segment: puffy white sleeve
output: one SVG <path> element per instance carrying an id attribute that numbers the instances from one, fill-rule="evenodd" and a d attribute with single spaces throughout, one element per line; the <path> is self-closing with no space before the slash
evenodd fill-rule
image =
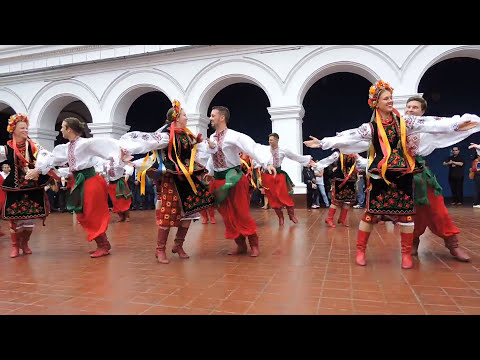
<path id="1" fill-rule="evenodd" d="M 340 155 L 338 151 L 336 151 L 329 156 L 317 162 L 316 163 L 316 168 L 317 170 L 321 170 L 327 167 L 332 164 L 339 159 L 339 155 Z"/>
<path id="2" fill-rule="evenodd" d="M 288 149 L 281 149 L 285 152 L 285 156 L 290 159 L 299 163 L 303 166 L 307 166 L 310 162 L 312 158 L 311 155 L 299 155 L 293 152 Z"/>
<path id="3" fill-rule="evenodd" d="M 153 150 L 159 150 L 167 147 L 169 143 L 169 134 L 160 132 L 149 133 L 137 131 L 133 131 L 125 134 L 119 139 L 120 145 L 123 149 L 127 150 L 129 154 L 140 154 L 147 153 Z"/>
<path id="4" fill-rule="evenodd" d="M 36 168 L 39 169 L 42 174 L 45 175 L 53 168 L 57 166 L 65 166 L 68 162 L 68 144 L 62 144 L 55 147 L 51 153 L 47 149 L 42 149 L 38 151 L 36 159 Z"/>
<path id="5" fill-rule="evenodd" d="M 67 179 L 70 173 L 70 171 L 69 167 L 62 167 L 57 169 L 56 168 L 56 173 L 58 173 L 59 177 L 64 177 L 62 178 Z"/>
<path id="6" fill-rule="evenodd" d="M 207 172 L 208 170 L 208 175 L 209 175 L 213 176 L 214 174 L 214 166 L 212 157 L 210 157 L 207 162 L 206 166 Z"/>
<path id="7" fill-rule="evenodd" d="M 208 150 L 209 148 L 208 143 L 206 140 L 199 143 L 197 145 L 197 150 L 196 154 L 195 161 L 204 167 L 205 167 L 208 161 L 211 156 L 210 152 Z"/>
<path id="8" fill-rule="evenodd" d="M 262 145 L 255 142 L 252 138 L 247 135 L 238 132 L 237 147 L 239 148 L 244 152 L 250 155 L 254 159 L 263 167 L 266 169 L 268 165 L 273 163 L 272 155 L 269 146 Z"/>
<path id="9" fill-rule="evenodd" d="M 134 167 L 130 166 L 131 165 L 127 165 L 124 167 L 125 173 L 126 175 L 131 176 L 133 175 L 134 171 Z"/>
<path id="10" fill-rule="evenodd" d="M 326 137 L 321 140 L 320 141 L 322 149 L 339 149 L 343 153 L 357 153 L 362 152 L 368 150 L 369 145 L 372 139 L 372 126 L 368 123 L 364 123 L 359 127 L 355 129 L 346 130 L 339 133 L 333 137 Z"/>
<path id="11" fill-rule="evenodd" d="M 91 156 L 95 156 L 107 160 L 109 160 L 114 164 L 111 166 L 120 167 L 126 166 L 121 159 L 121 146 L 119 140 L 111 138 L 88 138 L 87 140 L 88 152 Z"/>
<path id="12" fill-rule="evenodd" d="M 210 154 L 215 154 L 218 150 L 218 143 L 216 139 L 215 138 L 214 134 L 212 134 L 209 139 L 211 139 L 209 140 L 215 144 L 214 148 L 210 148 L 210 145 L 209 147 L 208 142 L 206 142 L 207 146 L 206 151 Z"/>
<path id="13" fill-rule="evenodd" d="M 428 133 L 421 133 L 417 135 L 419 137 L 418 144 L 418 150 L 417 154 L 422 156 L 426 156 L 432 153 L 435 149 L 448 147 L 458 143 L 464 140 L 471 135 L 480 131 L 480 121 L 476 127 L 465 131 L 457 131 L 449 133 L 438 133 L 434 134 Z M 475 117 L 477 116 L 471 115 Z"/>
<path id="14" fill-rule="evenodd" d="M 365 158 L 359 155 L 357 155 L 357 166 L 356 166 L 358 170 L 361 170 L 366 171 L 368 164 L 368 160 Z"/>
<path id="15" fill-rule="evenodd" d="M 134 166 L 135 170 L 139 171 L 143 171 L 151 167 L 155 162 L 152 156 L 149 156 L 149 157 L 145 163 L 144 165 L 145 158 L 141 158 L 133 161 L 132 162 Z M 158 160 L 159 162 L 162 161 L 160 157 Z"/>
<path id="16" fill-rule="evenodd" d="M 109 181 L 113 181 L 118 179 L 124 176 L 125 168 L 126 166 L 122 164 L 124 163 L 117 164 L 113 164 L 115 163 L 111 160 L 106 160 L 102 159 L 98 164 L 99 172 L 105 173 L 106 174 Z"/>
<path id="17" fill-rule="evenodd" d="M 480 119 L 478 116 L 470 114 L 465 114 L 461 116 L 456 115 L 452 117 L 417 116 L 408 116 L 404 117 L 408 134 L 422 133 L 429 133 L 433 134 L 440 133 L 453 133 L 458 132 L 459 125 L 463 122 L 469 120 L 478 122 Z"/>
<path id="18" fill-rule="evenodd" d="M 7 146 L 0 146 L 0 162 L 6 161 L 7 160 L 6 147 Z"/>

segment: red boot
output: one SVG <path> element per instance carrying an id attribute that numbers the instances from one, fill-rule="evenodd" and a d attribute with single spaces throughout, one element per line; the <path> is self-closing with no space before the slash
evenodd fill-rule
<path id="1" fill-rule="evenodd" d="M 108 242 L 106 234 L 105 233 L 101 235 L 94 239 L 96 241 L 97 245 L 97 249 L 89 256 L 92 258 L 96 258 L 109 255 L 109 251 L 111 247 L 110 243 Z"/>
<path id="2" fill-rule="evenodd" d="M 401 238 L 401 245 L 402 261 L 402 265 L 401 265 L 403 269 L 409 269 L 413 267 L 412 255 L 411 254 L 413 246 L 413 233 L 404 233 L 400 232 Z"/>
<path id="3" fill-rule="evenodd" d="M 212 224 L 216 224 L 215 213 L 215 209 L 214 207 L 210 207 L 208 210 L 208 212 L 210 219 L 210 223 Z"/>
<path id="4" fill-rule="evenodd" d="M 336 208 L 330 207 L 329 210 L 327 218 L 326 217 L 325 221 L 328 225 L 329 226 L 335 228 L 336 226 L 333 222 L 333 218 L 335 214 L 336 210 Z"/>
<path id="5" fill-rule="evenodd" d="M 245 237 L 243 235 L 239 235 L 235 240 L 236 245 L 237 243 L 237 248 L 228 252 L 228 255 L 238 255 L 247 253 L 247 246 Z"/>
<path id="6" fill-rule="evenodd" d="M 126 219 L 125 216 L 124 212 L 119 212 L 117 213 L 119 217 L 118 223 L 119 222 L 125 222 Z"/>
<path id="7" fill-rule="evenodd" d="M 275 212 L 279 219 L 279 226 L 284 225 L 284 219 L 283 212 L 281 208 L 273 208 Z"/>
<path id="8" fill-rule="evenodd" d="M 20 242 L 19 246 L 22 250 L 25 255 L 31 254 L 33 253 L 31 249 L 28 246 L 28 242 L 32 233 L 32 231 L 26 230 L 22 231 L 24 232 L 17 234 L 20 235 Z"/>
<path id="9" fill-rule="evenodd" d="M 250 256 L 253 257 L 257 257 L 259 254 L 259 239 L 257 233 L 255 233 L 253 234 L 248 236 L 251 250 Z"/>
<path id="10" fill-rule="evenodd" d="M 19 243 L 20 239 L 19 234 L 15 232 L 11 232 L 12 248 L 10 255 L 11 258 L 14 258 L 19 256 Z"/>
<path id="11" fill-rule="evenodd" d="M 419 237 L 415 237 L 417 238 L 414 238 L 412 246 L 412 250 L 411 255 L 414 256 L 418 256 L 418 250 L 420 241 Z"/>
<path id="12" fill-rule="evenodd" d="M 170 263 L 166 256 L 165 249 L 166 249 L 166 245 L 170 228 L 166 229 L 159 228 L 158 230 L 157 241 L 157 246 L 155 256 L 160 263 L 166 264 Z"/>
<path id="13" fill-rule="evenodd" d="M 295 217 L 294 212 L 294 207 L 292 206 L 293 207 L 288 207 L 286 208 L 287 210 L 288 215 L 291 221 L 296 224 L 298 223 L 298 219 Z"/>
<path id="14" fill-rule="evenodd" d="M 350 227 L 349 226 L 346 220 L 346 219 L 348 212 L 348 208 L 342 208 L 340 214 L 340 215 L 337 222 L 339 224 L 341 224 L 346 227 Z"/>
<path id="15" fill-rule="evenodd" d="M 458 260 L 464 262 L 468 262 L 470 261 L 470 257 L 460 248 L 458 242 L 458 238 L 454 235 L 449 237 L 444 238 L 445 246 L 449 249 L 451 254 Z"/>
<path id="16" fill-rule="evenodd" d="M 190 227 L 184 227 L 180 226 L 177 231 L 176 237 L 174 241 L 175 245 L 172 249 L 172 253 L 178 253 L 179 257 L 183 259 L 187 259 L 189 258 L 188 254 L 186 254 L 182 246 L 189 228 Z"/>
<path id="17" fill-rule="evenodd" d="M 357 240 L 356 265 L 357 264 L 361 266 L 365 266 L 366 264 L 366 260 L 365 253 L 368 241 L 370 234 L 370 232 L 366 232 L 361 230 L 358 231 Z"/>
<path id="18" fill-rule="evenodd" d="M 200 212 L 202 219 L 202 224 L 208 224 L 208 214 L 207 210 L 204 210 L 200 211 Z"/>

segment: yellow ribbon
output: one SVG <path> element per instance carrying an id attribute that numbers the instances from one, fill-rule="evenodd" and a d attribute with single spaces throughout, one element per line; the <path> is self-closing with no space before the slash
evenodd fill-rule
<path id="1" fill-rule="evenodd" d="M 241 162 L 245 165 L 248 171 L 248 172 L 252 174 L 250 178 L 250 181 L 254 188 L 256 189 L 257 187 L 253 180 L 253 173 L 252 169 L 253 165 L 251 168 L 248 164 L 244 159 L 240 158 Z"/>
<path id="2" fill-rule="evenodd" d="M 378 110 L 376 112 L 376 121 L 378 130 L 385 146 L 387 152 L 388 153 L 383 155 L 386 156 L 385 161 L 382 165 L 381 171 L 382 177 L 387 184 L 390 185 L 390 182 L 385 178 L 385 174 L 388 166 L 388 160 L 390 157 L 391 153 L 391 149 L 389 141 L 382 123 L 380 118 Z"/>
<path id="3" fill-rule="evenodd" d="M 257 176 L 259 187 L 261 187 L 266 190 L 269 190 L 269 188 L 265 187 L 263 184 L 262 179 L 262 175 L 261 175 L 262 173 L 260 169 L 261 168 L 257 168 L 257 174 L 258 172 Z"/>
<path id="4" fill-rule="evenodd" d="M 355 161 L 353 165 L 352 165 L 348 174 L 346 178 L 344 179 L 348 179 L 351 175 L 355 169 L 356 167 L 357 161 L 355 158 Z M 340 153 L 341 165 L 342 172 L 344 172 L 344 155 Z"/>
<path id="5" fill-rule="evenodd" d="M 348 173 L 347 177 L 350 177 L 353 172 L 355 169 L 357 162 L 357 161 L 356 159 L 354 163 L 350 169 L 349 173 Z M 341 154 L 341 167 L 343 173 L 344 170 L 344 165 L 343 154 Z"/>
<path id="6" fill-rule="evenodd" d="M 408 153 L 406 143 L 406 124 L 403 118 L 404 117 L 400 117 L 401 137 L 401 141 L 403 149 L 404 154 L 408 162 L 409 166 L 409 173 L 413 172 L 415 165 L 415 161 L 412 156 Z"/>
<path id="7" fill-rule="evenodd" d="M 173 145 L 177 162 L 178 165 L 182 171 L 183 174 L 186 178 L 195 194 L 197 194 L 197 190 L 195 185 L 192 180 L 191 175 L 193 174 L 194 166 L 194 162 L 197 149 L 197 144 L 195 144 L 191 152 L 190 162 L 188 172 L 187 170 L 180 160 L 177 154 L 176 146 L 176 142 L 174 139 L 173 144 Z M 195 138 L 195 136 L 189 129 L 185 127 L 185 132 Z"/>
<path id="8" fill-rule="evenodd" d="M 147 170 L 151 168 L 157 158 L 157 151 L 153 149 L 152 156 L 152 160 L 151 165 L 148 166 L 145 170 L 139 171 L 137 176 L 137 180 L 140 181 L 141 186 L 140 187 L 141 191 L 141 195 L 145 195 L 146 179 L 145 180 Z M 141 165 L 142 169 L 147 162 L 150 156 L 149 152 L 144 159 L 144 160 Z"/>

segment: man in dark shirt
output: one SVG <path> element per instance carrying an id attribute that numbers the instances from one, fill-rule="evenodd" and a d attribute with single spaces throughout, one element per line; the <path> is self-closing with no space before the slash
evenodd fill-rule
<path id="1" fill-rule="evenodd" d="M 463 201 L 463 193 L 464 171 L 464 159 L 460 156 L 460 152 L 457 146 L 452 148 L 453 155 L 448 158 L 443 164 L 445 166 L 449 166 L 449 183 L 452 193 L 453 199 L 451 205 L 462 205 Z"/>

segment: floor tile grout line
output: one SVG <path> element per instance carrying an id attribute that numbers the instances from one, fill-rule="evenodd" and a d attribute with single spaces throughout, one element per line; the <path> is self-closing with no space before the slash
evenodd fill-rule
<path id="1" fill-rule="evenodd" d="M 420 305 L 426 316 L 428 313 L 425 308 L 423 303 L 420 299 L 418 294 L 417 294 L 412 286 L 408 280 L 405 276 L 402 270 L 402 275 L 401 275 L 404 280 L 405 280 L 409 287 L 412 292 L 413 292 L 414 296 Z"/>

